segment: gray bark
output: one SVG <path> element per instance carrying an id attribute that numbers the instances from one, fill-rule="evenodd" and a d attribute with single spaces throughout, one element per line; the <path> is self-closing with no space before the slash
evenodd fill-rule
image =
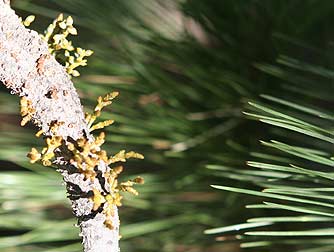
<path id="1" fill-rule="evenodd" d="M 64 122 L 58 129 L 57 134 L 65 140 L 71 138 L 75 140 L 85 135 L 90 139 L 94 139 L 88 130 L 80 100 L 66 71 L 49 53 L 47 45 L 36 32 L 25 28 L 5 0 L 0 0 L 0 80 L 12 93 L 30 100 L 35 111 L 32 117 L 32 121 L 45 132 L 46 137 L 54 134 L 50 129 L 50 124 L 55 121 Z M 112 218 L 113 229 L 109 229 L 103 224 L 106 218 L 104 214 L 98 211 L 92 211 L 93 203 L 89 198 L 92 189 L 96 188 L 102 192 L 103 188 L 108 186 L 106 181 L 103 186 L 97 178 L 85 180 L 83 175 L 76 171 L 76 167 L 63 160 L 61 149 L 57 154 L 56 164 L 61 172 L 67 187 L 68 195 L 71 200 L 73 212 L 78 219 L 85 252 L 119 252 L 118 242 L 119 238 L 119 222 L 117 209 L 115 205 L 113 220 Z M 100 162 L 98 169 L 103 174 L 111 170 L 106 163 Z"/>

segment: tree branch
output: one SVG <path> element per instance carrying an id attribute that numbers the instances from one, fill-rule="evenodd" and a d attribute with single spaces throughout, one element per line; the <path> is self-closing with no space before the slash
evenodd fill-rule
<path id="1" fill-rule="evenodd" d="M 36 32 L 25 28 L 8 4 L 5 4 L 6 0 L 0 0 L 0 81 L 14 94 L 24 97 L 31 107 L 29 117 L 36 125 L 42 129 L 46 137 L 59 136 L 63 139 L 63 147 L 70 141 L 85 138 L 89 141 L 94 141 L 93 137 L 89 132 L 80 101 L 75 89 L 65 69 L 49 54 L 47 45 Z M 54 162 L 63 176 L 72 205 L 73 212 L 78 219 L 85 252 L 119 252 L 119 223 L 117 207 L 113 205 L 114 211 L 111 219 L 112 228 L 105 226 L 106 216 L 101 208 L 93 210 L 94 205 L 91 199 L 93 190 L 98 190 L 102 193 L 110 187 L 103 175 L 111 171 L 106 162 L 100 161 L 96 168 L 97 176 L 92 179 L 87 179 L 79 170 L 76 164 L 68 161 L 66 148 L 59 147 L 56 153 L 56 158 Z M 51 126 L 58 122 L 62 122 L 55 133 Z"/>

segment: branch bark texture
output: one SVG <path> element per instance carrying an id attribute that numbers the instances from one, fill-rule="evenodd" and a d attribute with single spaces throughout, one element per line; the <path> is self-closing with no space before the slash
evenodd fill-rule
<path id="1" fill-rule="evenodd" d="M 59 64 L 49 53 L 47 44 L 41 39 L 37 32 L 25 28 L 21 23 L 18 17 L 5 0 L 0 0 L 0 81 L 14 94 L 28 99 L 34 109 L 31 120 L 44 131 L 45 136 L 51 136 L 55 134 L 49 127 L 56 122 L 64 122 L 57 128 L 57 135 L 62 137 L 66 142 L 69 138 L 76 140 L 83 137 L 93 141 L 93 136 L 89 133 L 78 95 L 64 67 Z M 107 164 L 101 161 L 97 167 L 97 172 L 102 176 L 92 179 L 85 179 L 75 166 L 66 161 L 64 154 L 60 148 L 55 162 L 65 181 L 69 197 L 71 200 L 73 212 L 78 219 L 85 252 L 119 252 L 119 222 L 117 209 L 115 205 L 112 220 L 112 229 L 103 224 L 106 218 L 102 211 L 93 211 L 93 203 L 90 196 L 94 188 L 102 191 L 109 186 L 101 174 L 111 171 Z"/>

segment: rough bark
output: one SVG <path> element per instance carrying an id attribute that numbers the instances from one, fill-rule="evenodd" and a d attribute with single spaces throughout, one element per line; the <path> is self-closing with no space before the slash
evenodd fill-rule
<path id="1" fill-rule="evenodd" d="M 30 100 L 35 111 L 32 116 L 32 121 L 45 132 L 45 136 L 51 136 L 55 134 L 49 129 L 53 121 L 64 122 L 58 129 L 57 134 L 65 140 L 71 138 L 75 140 L 84 136 L 89 139 L 93 139 L 88 130 L 80 100 L 66 71 L 49 53 L 47 44 L 43 41 L 37 33 L 24 27 L 12 9 L 6 4 L 6 0 L 0 0 L 0 80 L 12 93 Z M 104 214 L 98 211 L 92 211 L 93 203 L 89 197 L 94 187 L 101 191 L 107 186 L 105 181 L 101 182 L 98 178 L 85 180 L 84 175 L 78 172 L 75 166 L 71 165 L 62 158 L 63 153 L 59 150 L 56 163 L 63 176 L 72 205 L 73 212 L 78 219 L 85 252 L 119 252 L 119 223 L 116 205 L 112 221 L 113 229 L 108 228 L 103 224 L 106 218 Z M 106 163 L 100 162 L 97 169 L 103 174 L 111 170 Z"/>

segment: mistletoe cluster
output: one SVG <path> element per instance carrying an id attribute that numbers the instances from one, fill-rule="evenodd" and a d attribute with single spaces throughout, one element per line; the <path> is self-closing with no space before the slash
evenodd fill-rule
<path id="1" fill-rule="evenodd" d="M 144 183 L 143 178 L 139 177 L 123 182 L 118 183 L 118 176 L 123 170 L 123 166 L 118 164 L 130 158 L 144 159 L 143 155 L 132 151 L 128 152 L 122 150 L 115 154 L 108 156 L 107 151 L 101 147 L 105 141 L 105 133 L 103 132 L 96 136 L 90 136 L 84 135 L 78 139 L 73 139 L 68 136 L 65 140 L 58 132 L 58 128 L 65 124 L 61 121 L 52 121 L 49 126 L 48 134 L 42 130 L 36 133 L 37 138 L 44 134 L 46 146 L 40 151 L 33 147 L 27 155 L 32 163 L 39 162 L 45 166 L 50 166 L 53 164 L 67 164 L 78 173 L 82 174 L 85 180 L 90 180 L 93 182 L 96 178 L 99 182 L 99 187 L 91 190 L 87 195 L 93 203 L 92 212 L 102 212 L 106 215 L 105 225 L 112 230 L 112 218 L 114 215 L 114 206 L 121 206 L 121 192 L 128 192 L 138 196 L 138 192 L 132 187 L 136 184 L 140 184 Z M 86 65 L 86 61 L 83 57 L 92 55 L 92 51 L 73 47 L 71 41 L 66 40 L 69 34 L 76 35 L 76 30 L 73 26 L 73 20 L 70 16 L 64 19 L 62 13 L 48 28 L 42 37 L 48 42 L 50 53 L 58 59 L 60 54 L 63 54 L 67 60 L 65 66 L 68 73 L 77 76 L 79 75 L 74 68 Z M 107 120 L 95 123 L 101 114 L 102 109 L 112 104 L 112 100 L 118 96 L 119 92 L 112 92 L 102 97 L 100 95 L 97 100 L 97 104 L 92 113 L 86 113 L 85 118 L 89 132 L 109 126 L 115 121 Z M 27 97 L 23 96 L 20 103 L 22 120 L 20 125 L 25 126 L 34 116 L 35 110 L 31 102 Z M 107 165 L 116 165 L 103 174 L 97 167 L 102 164 Z M 43 63 L 48 54 L 37 61 L 37 72 L 43 71 Z M 29 17 L 23 23 L 28 26 L 34 19 Z M 76 50 L 76 56 L 69 56 L 70 52 Z"/>

